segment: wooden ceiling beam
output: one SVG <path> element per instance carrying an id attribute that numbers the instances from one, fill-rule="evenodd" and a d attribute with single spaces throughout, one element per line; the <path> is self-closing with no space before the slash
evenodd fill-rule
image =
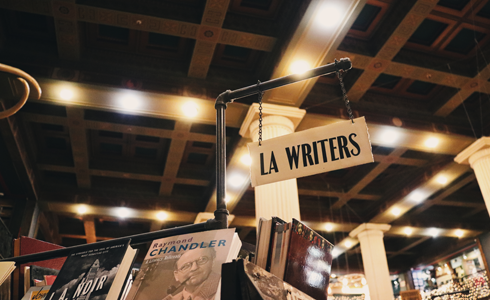
<path id="1" fill-rule="evenodd" d="M 163 177 L 161 176 L 144 174 L 124 172 L 89 169 L 88 172 L 90 176 L 110 177 L 113 178 L 130 179 L 147 181 L 156 182 L 161 182 Z M 76 173 L 76 169 L 73 167 L 61 166 L 57 165 L 37 164 L 37 168 L 40 170 L 54 171 L 58 172 L 71 173 Z M 183 178 L 172 178 L 173 182 L 179 184 L 191 185 L 202 186 L 208 186 L 210 181 L 206 180 L 193 179 Z"/>
<path id="2" fill-rule="evenodd" d="M 95 227 L 94 218 L 92 217 L 85 217 L 83 221 L 85 233 L 86 240 L 87 244 L 96 242 L 97 240 L 96 235 L 96 231 Z"/>
<path id="3" fill-rule="evenodd" d="M 66 60 L 79 60 L 80 56 L 80 40 L 77 16 L 77 6 L 74 0 L 65 0 L 61 1 L 52 1 L 52 9 L 54 20 L 57 44 L 59 58 Z"/>
<path id="4" fill-rule="evenodd" d="M 405 153 L 408 150 L 404 148 L 397 148 L 386 157 L 375 167 L 345 194 L 336 202 L 332 205 L 331 209 L 339 209 L 343 206 L 350 200 L 357 197 L 358 193 L 374 180 L 392 164 L 396 163 L 397 159 Z"/>
<path id="5" fill-rule="evenodd" d="M 175 131 L 172 137 L 163 175 L 160 186 L 159 195 L 171 195 L 178 173 L 180 167 L 187 143 L 188 139 L 188 133 L 191 127 L 191 124 L 186 122 L 176 122 L 175 127 Z"/>
<path id="6" fill-rule="evenodd" d="M 437 1 L 423 0 L 418 0 L 408 12 L 395 30 L 378 52 L 375 57 L 370 60 L 366 65 L 364 71 L 349 91 L 349 99 L 354 102 L 358 102 L 372 85 L 380 74 L 386 70 L 395 56 L 405 44 L 413 33 L 437 4 Z"/>
<path id="7" fill-rule="evenodd" d="M 69 126 L 68 127 L 74 164 L 74 168 L 77 181 L 78 188 L 90 188 L 91 184 L 89 170 L 89 163 L 88 146 L 87 131 L 83 125 L 84 119 L 84 110 L 76 107 L 67 107 L 66 109 Z"/>
<path id="8" fill-rule="evenodd" d="M 413 212 L 413 214 L 419 214 L 434 205 L 441 205 L 458 206 L 475 207 L 479 208 L 483 206 L 485 208 L 484 204 L 478 203 L 457 202 L 449 201 L 444 201 L 444 199 L 457 191 L 469 183 L 476 179 L 475 174 L 473 173 L 464 178 L 459 182 L 451 186 L 442 193 L 433 199 L 425 201 L 422 205 Z M 472 205 L 476 204 L 477 206 Z"/>
<path id="9" fill-rule="evenodd" d="M 394 253 L 389 254 L 388 257 L 390 259 L 401 254 L 403 254 L 405 253 L 412 248 L 432 238 L 433 237 L 428 236 L 424 236 L 426 237 L 423 237 L 414 242 L 399 250 Z"/>

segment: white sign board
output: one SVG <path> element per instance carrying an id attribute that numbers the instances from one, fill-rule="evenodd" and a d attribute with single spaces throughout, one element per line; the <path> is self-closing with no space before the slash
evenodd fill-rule
<path id="1" fill-rule="evenodd" d="M 269 183 L 307 176 L 367 163 L 374 161 L 365 118 L 354 119 L 354 124 L 349 120 L 286 135 L 263 141 L 260 147 L 257 142 L 248 144 L 250 155 L 252 159 L 251 172 L 251 181 L 252 187 Z"/>

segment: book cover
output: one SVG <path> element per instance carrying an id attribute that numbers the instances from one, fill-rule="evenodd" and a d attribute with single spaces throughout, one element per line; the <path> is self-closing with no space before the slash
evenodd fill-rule
<path id="1" fill-rule="evenodd" d="M 0 285 L 7 279 L 14 270 L 16 267 L 14 262 L 0 262 Z"/>
<path id="2" fill-rule="evenodd" d="M 46 296 L 49 291 L 50 287 L 51 286 L 46 286 L 38 287 L 32 286 L 34 287 L 30 287 L 21 300 L 34 300 L 32 299 L 39 300 L 43 300 Z"/>
<path id="3" fill-rule="evenodd" d="M 300 300 L 315 300 L 313 298 L 304 293 L 265 270 L 245 260 L 241 259 L 230 263 L 223 264 L 222 269 L 223 287 L 221 291 L 221 299 L 246 300 L 287 300 L 291 299 Z"/>
<path id="4" fill-rule="evenodd" d="M 223 229 L 187 234 L 154 240 L 144 260 L 126 300 L 164 300 L 189 299 L 210 300 L 219 298 L 219 287 L 221 275 L 221 265 L 237 256 L 241 244 L 234 229 Z"/>
<path id="5" fill-rule="evenodd" d="M 331 271 L 332 253 L 333 245 L 320 235 L 300 221 L 293 219 L 289 241 L 289 246 L 284 276 L 283 280 L 317 300 L 327 300 L 327 290 Z"/>
<path id="6" fill-rule="evenodd" d="M 129 245 L 129 239 L 111 242 L 97 243 L 71 253 L 68 257 L 45 299 L 54 300 L 63 300 L 67 299 L 80 300 L 92 300 L 117 299 L 123 285 L 136 253 Z"/>

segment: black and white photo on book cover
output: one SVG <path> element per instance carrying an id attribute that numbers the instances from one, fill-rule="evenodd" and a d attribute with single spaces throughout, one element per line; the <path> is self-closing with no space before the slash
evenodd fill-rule
<path id="1" fill-rule="evenodd" d="M 79 251 L 75 251 L 69 255 L 54 283 L 45 299 L 52 300 L 102 300 L 106 299 L 110 289 L 118 272 L 119 268 L 128 248 L 129 240 L 121 242 L 113 243 L 104 243 L 102 246 L 98 245 L 91 249 Z"/>
<path id="2" fill-rule="evenodd" d="M 239 250 L 241 243 L 232 245 L 236 229 L 221 229 L 189 234 L 154 240 L 141 266 L 140 271 L 135 279 L 131 290 L 126 300 L 212 300 L 219 296 L 218 289 L 221 277 L 221 265 L 228 260 L 235 258 Z M 236 239 L 239 243 L 238 235 Z"/>

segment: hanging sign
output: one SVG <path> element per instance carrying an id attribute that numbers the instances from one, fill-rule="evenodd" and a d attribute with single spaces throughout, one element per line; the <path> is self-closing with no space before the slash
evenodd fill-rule
<path id="1" fill-rule="evenodd" d="M 252 187 L 274 182 L 317 174 L 367 163 L 374 162 L 365 117 L 354 119 L 354 124 L 349 120 L 286 135 L 263 141 L 259 147 L 258 142 L 248 144 L 250 155 L 252 159 L 251 172 L 251 181 Z"/>

